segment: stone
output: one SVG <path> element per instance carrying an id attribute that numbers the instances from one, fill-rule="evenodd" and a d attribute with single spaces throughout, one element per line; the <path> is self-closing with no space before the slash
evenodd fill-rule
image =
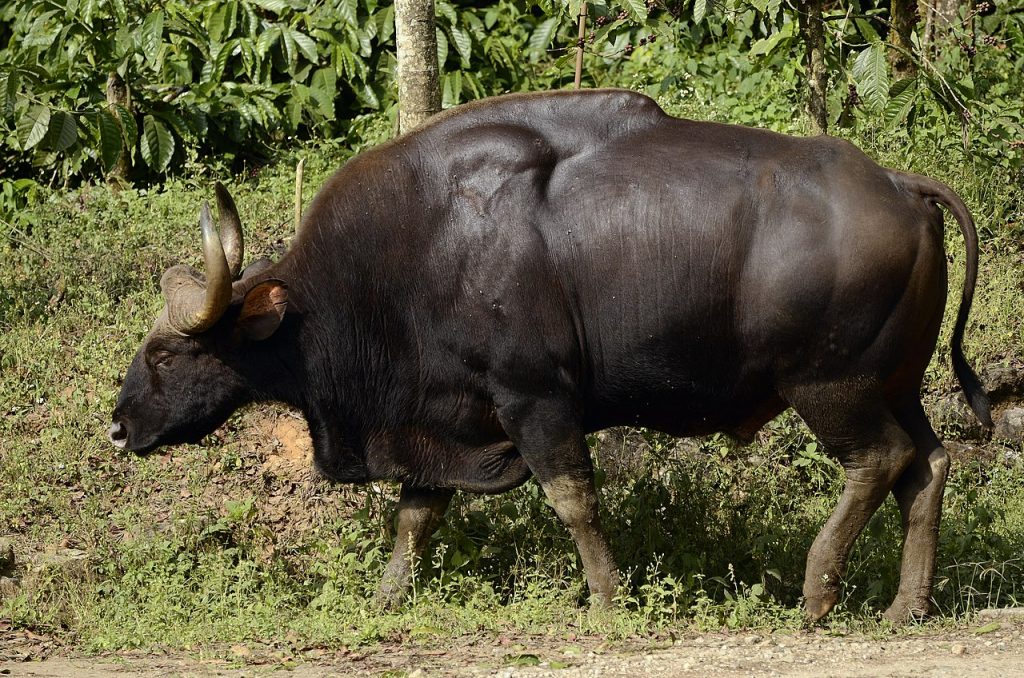
<path id="1" fill-rule="evenodd" d="M 9 576 L 13 573 L 16 563 L 13 546 L 8 540 L 0 539 L 0 576 Z"/>
<path id="2" fill-rule="evenodd" d="M 1024 607 L 1014 607 L 1010 608 L 990 608 L 979 611 L 978 616 L 979 621 L 1019 620 L 1024 621 Z"/>
<path id="3" fill-rule="evenodd" d="M 983 428 L 961 393 L 944 396 L 929 403 L 927 407 L 929 417 L 934 427 L 946 434 L 958 438 L 972 438 L 977 439 L 983 436 L 984 432 Z"/>
<path id="4" fill-rule="evenodd" d="M 1018 365 L 992 365 L 983 371 L 982 380 L 991 399 L 994 403 L 1004 401 L 1015 397 L 1024 396 L 1024 366 Z"/>
<path id="5" fill-rule="evenodd" d="M 1024 442 L 1024 407 L 1016 407 L 1005 410 L 999 417 L 996 422 L 993 434 L 995 438 L 1016 443 L 1020 442 Z"/>
<path id="6" fill-rule="evenodd" d="M 15 578 L 4 576 L 0 576 L 0 603 L 4 600 L 15 596 L 18 592 L 20 588 L 20 581 Z"/>

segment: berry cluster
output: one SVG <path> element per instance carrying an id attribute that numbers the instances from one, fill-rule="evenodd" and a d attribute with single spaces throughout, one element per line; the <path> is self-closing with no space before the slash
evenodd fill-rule
<path id="1" fill-rule="evenodd" d="M 848 108 L 853 108 L 860 104 L 859 94 L 855 85 L 850 84 L 848 88 L 848 94 L 846 99 L 846 103 Z"/>
<path id="2" fill-rule="evenodd" d="M 969 58 L 973 58 L 977 53 L 977 48 L 973 45 L 965 42 L 959 39 L 958 44 L 961 49 Z"/>

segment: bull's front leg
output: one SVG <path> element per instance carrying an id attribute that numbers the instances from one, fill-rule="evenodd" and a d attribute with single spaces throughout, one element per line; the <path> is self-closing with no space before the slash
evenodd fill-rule
<path id="1" fill-rule="evenodd" d="M 534 400 L 511 397 L 498 410 L 499 420 L 539 483 L 558 517 L 568 529 L 580 554 L 589 587 L 591 606 L 610 607 L 618 587 L 619 577 L 610 546 L 601 528 L 591 457 L 572 401 L 555 399 L 547 400 Z"/>
<path id="2" fill-rule="evenodd" d="M 403 484 L 397 509 L 397 527 L 394 551 L 380 583 L 377 594 L 377 602 L 386 609 L 397 609 L 405 600 L 411 586 L 413 570 L 421 556 L 430 538 L 439 525 L 454 493 L 452 489 L 428 488 L 418 488 Z"/>

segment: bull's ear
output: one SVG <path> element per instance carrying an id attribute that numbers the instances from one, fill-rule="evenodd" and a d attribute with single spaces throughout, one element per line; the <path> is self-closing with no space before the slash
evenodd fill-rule
<path id="1" fill-rule="evenodd" d="M 264 340 L 272 335 L 280 325 L 284 317 L 288 302 L 287 286 L 280 280 L 268 280 L 257 285 L 247 292 L 244 298 L 241 311 L 237 321 L 238 328 L 246 338 L 256 341 Z"/>

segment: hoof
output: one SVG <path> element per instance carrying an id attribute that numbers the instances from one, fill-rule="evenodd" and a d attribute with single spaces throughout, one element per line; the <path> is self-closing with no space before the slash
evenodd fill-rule
<path id="1" fill-rule="evenodd" d="M 400 609 L 406 601 L 407 597 L 407 592 L 404 588 L 393 586 L 388 586 L 383 583 L 378 589 L 374 599 L 374 605 L 383 612 L 394 612 Z"/>
<path id="2" fill-rule="evenodd" d="M 831 611 L 837 602 L 838 596 L 834 594 L 829 595 L 806 597 L 804 601 L 804 616 L 806 621 L 811 624 L 817 623 Z"/>
<path id="3" fill-rule="evenodd" d="M 883 618 L 897 625 L 902 625 L 922 620 L 930 614 L 931 608 L 930 602 L 926 601 L 907 602 L 898 596 L 883 614 Z"/>
<path id="4" fill-rule="evenodd" d="M 610 622 L 615 615 L 615 603 L 611 594 L 592 594 L 588 599 L 587 618 L 590 623 L 599 625 Z"/>
<path id="5" fill-rule="evenodd" d="M 590 594 L 588 600 L 589 608 L 593 610 L 606 610 L 611 609 L 614 605 L 614 599 L 612 593 L 602 592 Z"/>

